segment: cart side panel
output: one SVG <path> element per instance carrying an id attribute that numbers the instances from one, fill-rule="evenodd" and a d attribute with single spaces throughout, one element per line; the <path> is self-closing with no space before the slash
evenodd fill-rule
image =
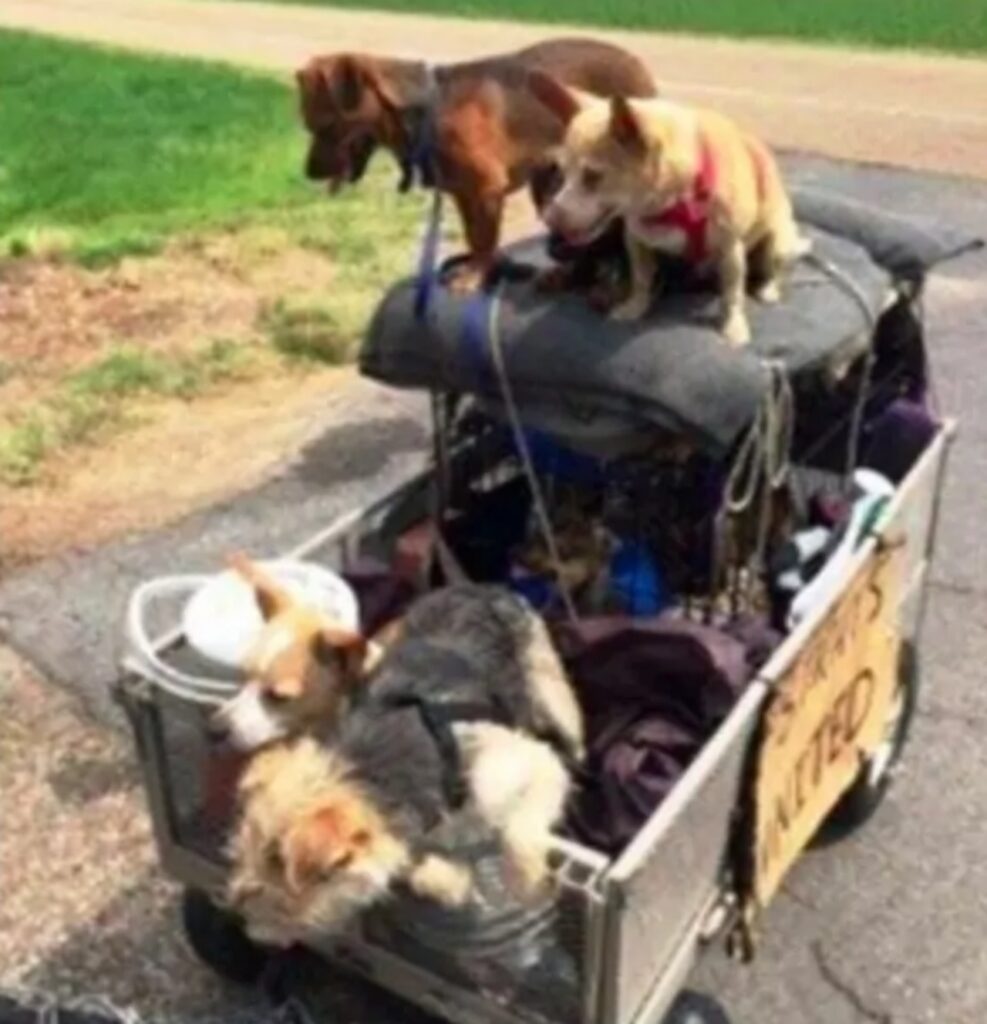
<path id="1" fill-rule="evenodd" d="M 658 1016 L 669 1005 L 676 986 L 673 967 L 682 942 L 695 941 L 695 924 L 721 888 L 724 859 L 746 764 L 747 749 L 770 685 L 799 654 L 811 625 L 807 623 L 781 647 L 765 670 L 763 680 L 753 687 L 614 868 L 610 874 L 599 1020 L 604 1024 L 626 1024 L 646 1005 L 649 1015 Z M 899 614 L 903 637 L 914 638 L 920 625 L 922 601 L 930 563 L 946 455 L 955 427 L 948 422 L 899 488 L 882 532 L 884 542 L 906 544 Z M 848 580 L 858 565 L 855 560 L 847 572 Z"/>
<path id="2" fill-rule="evenodd" d="M 899 618 L 903 639 L 915 640 L 920 629 L 927 579 L 931 565 L 944 476 L 950 447 L 957 428 L 951 420 L 943 428 L 903 484 L 882 535 L 889 543 L 904 540 L 907 547 Z"/>
<path id="3" fill-rule="evenodd" d="M 706 747 L 618 861 L 608 877 L 607 913 L 600 1016 L 601 1024 L 623 1024 L 633 1019 L 646 1002 L 650 1016 L 658 1020 L 676 997 L 682 974 L 683 944 L 698 945 L 699 924 L 721 892 L 728 845 L 749 748 L 749 743 L 768 690 L 756 681 L 750 688 Z"/>
<path id="4" fill-rule="evenodd" d="M 752 778 L 754 817 L 754 871 L 749 907 L 765 908 L 818 828 L 859 773 L 861 758 L 873 752 L 881 738 L 898 679 L 897 660 L 902 639 L 914 639 L 918 630 L 935 529 L 938 496 L 951 430 L 949 426 L 939 433 L 899 487 L 881 523 L 879 533 L 861 544 L 844 568 L 839 584 L 797 627 L 761 672 L 777 694 L 768 712 Z"/>

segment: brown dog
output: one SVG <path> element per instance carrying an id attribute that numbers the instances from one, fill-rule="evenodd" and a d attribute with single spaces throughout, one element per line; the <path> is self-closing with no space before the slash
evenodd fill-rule
<path id="1" fill-rule="evenodd" d="M 332 190 L 361 178 L 374 151 L 380 146 L 392 151 L 404 170 L 406 188 L 417 169 L 426 181 L 452 195 L 461 216 L 469 253 L 454 282 L 461 291 L 476 287 L 494 265 L 505 197 L 530 182 L 536 206 L 547 200 L 553 149 L 563 142 L 564 129 L 526 87 L 530 71 L 546 72 L 563 84 L 606 98 L 617 96 L 651 97 L 657 93 L 650 73 L 639 60 L 619 47 L 584 39 L 556 39 L 510 54 L 430 69 L 424 62 L 389 59 L 360 54 L 339 54 L 316 57 L 297 73 L 304 121 L 312 137 L 305 171 L 311 179 L 327 181 Z M 427 181 L 433 170 L 436 181 Z"/>

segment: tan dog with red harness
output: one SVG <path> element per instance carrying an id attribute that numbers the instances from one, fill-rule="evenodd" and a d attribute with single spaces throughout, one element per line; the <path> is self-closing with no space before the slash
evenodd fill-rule
<path id="1" fill-rule="evenodd" d="M 778 301 L 783 268 L 809 248 L 799 233 L 777 163 L 765 145 L 720 114 L 659 99 L 601 101 L 573 92 L 543 74 L 530 76 L 533 91 L 567 128 L 561 164 L 565 183 L 543 213 L 548 226 L 575 245 L 585 245 L 600 236 L 616 217 L 623 218 L 631 273 L 630 295 L 611 312 L 616 319 L 637 320 L 650 309 L 655 286 L 655 250 L 683 257 L 692 264 L 715 271 L 722 298 L 721 334 L 733 345 L 745 344 L 751 337 L 744 304 L 749 262 L 756 261 L 757 297 L 766 302 Z"/>

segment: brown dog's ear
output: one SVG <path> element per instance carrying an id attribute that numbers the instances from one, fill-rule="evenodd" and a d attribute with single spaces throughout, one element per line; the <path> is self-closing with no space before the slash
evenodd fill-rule
<path id="1" fill-rule="evenodd" d="M 365 637 L 357 633 L 332 627 L 327 625 L 314 635 L 313 641 L 315 657 L 322 664 L 332 666 L 337 663 L 336 659 L 341 658 L 348 678 L 355 679 L 362 676 L 368 652 L 368 645 Z"/>
<path id="2" fill-rule="evenodd" d="M 283 845 L 286 883 L 293 892 L 300 893 L 310 886 L 329 877 L 333 872 L 343 869 L 370 846 L 372 837 L 368 828 L 358 822 L 357 817 L 341 800 L 322 806 L 310 814 L 288 832 Z"/>
<path id="3" fill-rule="evenodd" d="M 624 148 L 634 153 L 645 153 L 647 148 L 646 142 L 637 115 L 628 100 L 623 97 L 615 97 L 611 99 L 609 131 L 612 138 Z"/>
<path id="4" fill-rule="evenodd" d="M 535 70 L 528 73 L 527 80 L 529 90 L 563 126 L 567 127 L 581 110 L 582 106 L 577 96 L 553 77 L 543 72 Z"/>
<path id="5" fill-rule="evenodd" d="M 351 112 L 360 106 L 367 83 L 363 67 L 359 58 L 349 55 L 334 57 L 314 58 L 296 73 L 296 81 L 303 96 L 330 98 L 333 107 L 343 112 Z"/>
<path id="6" fill-rule="evenodd" d="M 367 77 L 360 61 L 353 56 L 342 56 L 337 60 L 329 84 L 336 106 L 343 112 L 352 112 L 361 105 L 367 82 Z"/>
<path id="7" fill-rule="evenodd" d="M 232 555 L 227 559 L 229 566 L 254 588 L 256 599 L 263 618 L 269 620 L 286 610 L 293 604 L 290 594 L 255 564 L 242 551 Z"/>

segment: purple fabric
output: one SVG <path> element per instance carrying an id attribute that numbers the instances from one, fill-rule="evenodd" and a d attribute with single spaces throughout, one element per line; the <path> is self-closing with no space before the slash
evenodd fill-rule
<path id="1" fill-rule="evenodd" d="M 395 575 L 382 563 L 365 559 L 343 574 L 346 581 L 353 589 L 359 606 L 361 623 L 365 635 L 371 636 L 385 625 L 404 613 L 415 597 L 415 589 L 409 581 Z"/>
<path id="2" fill-rule="evenodd" d="M 739 620 L 725 630 L 699 624 L 667 612 L 655 617 L 602 617 L 552 625 L 554 639 L 576 689 L 586 717 L 589 755 L 569 810 L 566 829 L 572 837 L 606 853 L 619 854 L 667 794 L 733 706 L 744 687 L 781 638 L 758 618 Z M 413 586 L 389 573 L 381 564 L 366 562 L 345 574 L 357 595 L 365 630 L 370 634 L 405 611 L 414 598 Z"/>
<path id="3" fill-rule="evenodd" d="M 586 713 L 588 742 L 587 764 L 569 811 L 566 830 L 575 838 L 606 853 L 618 854 L 664 798 L 707 739 L 731 709 L 752 674 L 746 644 L 723 631 L 666 614 L 648 619 L 601 618 L 557 626 L 555 638 Z"/>
<path id="4" fill-rule="evenodd" d="M 782 631 L 771 626 L 766 616 L 752 613 L 742 615 L 724 627 L 725 631 L 744 646 L 746 659 L 750 675 L 753 676 L 769 659 L 784 638 Z"/>
<path id="5" fill-rule="evenodd" d="M 894 401 L 869 425 L 867 438 L 861 461 L 862 465 L 880 472 L 894 483 L 900 483 L 908 473 L 931 442 L 941 426 L 922 402 L 902 398 Z"/>

